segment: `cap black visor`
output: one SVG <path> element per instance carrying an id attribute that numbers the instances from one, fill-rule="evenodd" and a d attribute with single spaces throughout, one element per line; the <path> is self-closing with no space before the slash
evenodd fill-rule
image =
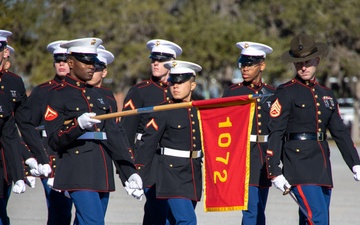
<path id="1" fill-rule="evenodd" d="M 245 64 L 251 63 L 254 64 L 260 63 L 260 62 L 265 59 L 264 58 L 263 56 L 255 56 L 241 55 L 238 61 L 238 63 Z"/>
<path id="2" fill-rule="evenodd" d="M 184 74 L 170 74 L 168 79 L 168 83 L 169 82 L 173 84 L 178 83 L 183 83 L 187 81 L 192 77 L 194 77 L 194 74 L 190 73 L 186 73 Z"/>
<path id="3" fill-rule="evenodd" d="M 97 58 L 95 64 L 94 63 L 95 71 L 95 72 L 99 72 L 103 71 L 106 67 L 106 64 L 101 61 Z"/>
<path id="4" fill-rule="evenodd" d="M 97 54 L 93 54 L 77 53 L 71 53 L 72 57 L 73 56 L 79 61 L 85 64 L 94 64 L 96 62 L 97 58 Z"/>
<path id="5" fill-rule="evenodd" d="M 167 53 L 156 52 L 152 52 L 149 57 L 150 58 L 156 61 L 158 61 L 162 62 L 171 60 L 171 59 L 175 57 L 171 54 Z"/>
<path id="6" fill-rule="evenodd" d="M 0 52 L 4 50 L 6 48 L 7 44 L 7 42 L 5 41 L 0 41 Z"/>

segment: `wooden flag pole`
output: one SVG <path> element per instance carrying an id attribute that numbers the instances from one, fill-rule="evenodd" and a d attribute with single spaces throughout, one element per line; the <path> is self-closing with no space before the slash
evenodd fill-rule
<path id="1" fill-rule="evenodd" d="M 147 107 L 131 110 L 124 111 L 106 114 L 100 115 L 98 115 L 91 118 L 102 120 L 105 119 L 109 119 L 111 118 L 128 116 L 141 114 L 154 112 L 161 111 L 171 110 L 175 109 L 184 108 L 188 108 L 192 107 L 192 102 L 184 102 L 180 103 L 164 105 L 154 106 Z"/>
<path id="2" fill-rule="evenodd" d="M 245 96 L 239 96 L 227 97 L 221 98 L 221 100 L 217 99 L 201 100 L 189 102 L 185 102 L 172 104 L 153 106 L 118 112 L 100 115 L 97 115 L 91 118 L 102 120 L 113 118 L 129 116 L 147 113 L 177 109 L 184 108 L 188 108 L 199 105 L 196 103 L 201 103 L 199 107 L 205 108 L 216 107 L 223 107 L 230 106 L 238 104 L 244 104 L 249 103 L 252 99 L 259 98 L 263 98 L 271 96 L 273 94 L 255 94 L 251 95 L 246 95 L 247 100 L 239 99 Z M 65 125 L 71 123 L 72 120 L 68 120 L 64 122 Z"/>

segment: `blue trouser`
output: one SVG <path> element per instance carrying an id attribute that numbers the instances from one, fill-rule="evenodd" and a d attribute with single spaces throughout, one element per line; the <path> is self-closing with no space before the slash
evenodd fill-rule
<path id="1" fill-rule="evenodd" d="M 72 209 L 72 200 L 64 195 L 65 194 L 54 190 L 50 188 L 47 184 L 48 179 L 46 178 L 42 178 L 41 181 L 43 185 L 44 188 L 47 205 L 48 211 L 48 218 L 47 225 L 68 225 L 71 223 Z"/>
<path id="2" fill-rule="evenodd" d="M 7 184 L 7 183 L 4 179 L 3 188 L 3 195 L 0 199 L 0 225 L 6 225 L 10 224 L 10 220 L 7 213 L 7 204 L 10 197 L 12 184 Z"/>
<path id="3" fill-rule="evenodd" d="M 248 209 L 243 211 L 242 212 L 243 215 L 242 220 L 242 225 L 264 225 L 266 224 L 265 211 L 269 190 L 269 188 L 261 188 L 254 186 L 249 186 L 249 188 Z"/>
<path id="4" fill-rule="evenodd" d="M 178 225 L 195 225 L 197 224 L 197 220 L 195 212 L 195 208 L 197 203 L 198 202 L 183 198 L 169 198 L 171 199 L 167 199 L 167 202 L 172 214 L 173 215 L 176 222 L 175 224 Z"/>
<path id="5" fill-rule="evenodd" d="M 0 225 L 8 225 L 9 223 L 9 219 L 7 215 L 7 212 L 6 205 L 4 197 L 1 197 L 0 200 Z"/>
<path id="6" fill-rule="evenodd" d="M 108 204 L 110 192 L 81 191 L 73 191 L 69 193 L 72 199 L 76 209 L 76 217 L 73 225 L 103 225 L 105 224 L 104 220 Z"/>
<path id="7" fill-rule="evenodd" d="M 145 188 L 144 190 L 146 198 L 146 202 L 144 206 L 144 212 L 143 225 L 161 225 L 168 224 L 167 220 L 168 206 L 166 200 L 158 199 L 156 199 L 156 189 L 155 185 L 149 188 Z"/>
<path id="8" fill-rule="evenodd" d="M 308 217 L 312 220 L 314 224 L 311 224 L 307 219 L 306 215 L 299 209 L 299 225 L 329 225 L 329 210 L 331 195 L 331 189 L 327 187 L 311 185 L 296 185 L 298 186 L 293 186 L 292 190 L 297 199 L 299 203 L 306 212 Z"/>

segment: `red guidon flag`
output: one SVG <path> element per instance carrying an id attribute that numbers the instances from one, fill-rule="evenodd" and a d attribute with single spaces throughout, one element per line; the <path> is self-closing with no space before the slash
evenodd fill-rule
<path id="1" fill-rule="evenodd" d="M 193 106 L 198 108 L 204 154 L 204 207 L 205 211 L 217 211 L 246 210 L 248 202 L 248 193 L 250 169 L 250 137 L 255 106 L 252 94 L 241 96 L 213 99 L 193 102 Z M 234 98 L 238 98 L 236 104 L 228 104 L 227 99 L 233 100 Z M 214 106 L 208 102 L 212 100 L 217 101 Z M 224 105 L 224 107 L 219 107 L 219 105 Z"/>

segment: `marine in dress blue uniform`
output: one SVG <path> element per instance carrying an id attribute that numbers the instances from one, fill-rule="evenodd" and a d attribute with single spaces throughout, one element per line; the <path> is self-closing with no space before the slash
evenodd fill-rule
<path id="1" fill-rule="evenodd" d="M 60 44 L 65 43 L 67 40 L 58 40 L 60 41 L 55 41 L 48 44 L 47 49 L 53 56 L 53 65 L 56 72 L 54 78 L 35 87 L 32 91 L 28 99 L 28 103 L 31 113 L 31 121 L 38 127 L 44 126 L 45 121 L 43 116 L 46 108 L 46 101 L 49 91 L 57 86 L 61 85 L 62 81 L 69 72 L 69 67 L 67 64 L 66 49 L 60 47 Z M 49 176 L 49 178 L 41 177 L 41 181 L 44 188 L 48 212 L 48 216 L 47 225 L 69 225 L 71 222 L 71 215 L 72 203 L 71 199 L 65 196 L 64 193 L 51 189 L 56 171 L 56 163 L 58 158 L 56 152 L 51 149 L 48 144 L 47 131 L 43 128 L 39 129 L 42 136 L 42 142 L 47 152 L 52 170 L 52 172 Z"/>
<path id="2" fill-rule="evenodd" d="M 9 197 L 8 192 L 10 195 L 11 185 L 12 181 L 16 182 L 24 179 L 23 165 L 21 159 L 21 148 L 20 144 L 21 140 L 17 132 L 5 132 L 10 130 L 13 131 L 12 127 L 15 127 L 15 121 L 12 115 L 12 105 L 6 97 L 5 93 L 1 88 L 0 93 L 1 98 L 0 105 L 1 103 L 0 111 L 1 125 L 0 123 L 1 133 L 0 131 L 1 137 L 1 166 L 0 166 L 3 171 L 1 174 L 1 181 L 3 185 L 1 185 L 0 195 L 7 199 Z M 6 37 L 12 34 L 10 33 L 12 32 L 0 30 L 0 69 L 1 73 L 8 72 L 9 67 L 5 66 L 8 61 L 10 53 L 13 49 L 7 45 Z"/>
<path id="3" fill-rule="evenodd" d="M 4 152 L 2 160 L 2 169 L 3 171 L 1 179 L 2 181 L 1 186 L 1 220 L 2 224 L 9 224 L 10 221 L 7 215 L 6 208 L 11 191 L 11 184 L 14 180 L 14 184 L 12 191 L 19 194 L 25 192 L 26 188 L 24 182 L 25 174 L 20 152 L 21 147 L 21 140 L 15 125 L 16 122 L 25 140 L 31 144 L 33 152 L 44 165 L 43 169 L 50 169 L 50 167 L 46 167 L 47 163 L 45 151 L 41 147 L 40 140 L 36 133 L 32 124 L 27 120 L 28 116 L 25 105 L 26 99 L 27 98 L 23 81 L 20 77 L 10 72 L 9 69 L 11 64 L 9 60 L 10 53 L 15 51 L 13 48 L 7 45 L 7 37 L 12 34 L 10 31 L 0 30 L 0 53 L 1 57 L 0 64 L 0 84 L 2 95 L 2 105 L 1 110 L 3 114 L 3 122 L 1 134 L 2 138 L 1 145 L 3 153 Z M 33 160 L 34 163 L 29 164 L 37 168 L 37 161 Z M 7 115 L 10 111 L 10 116 Z M 48 170 L 46 170 L 47 175 Z"/>
<path id="4" fill-rule="evenodd" d="M 48 144 L 59 156 L 54 184 L 54 188 L 63 191 L 68 191 L 76 208 L 76 224 L 104 224 L 104 219 L 109 198 L 109 192 L 114 191 L 115 187 L 113 168 L 113 162 L 119 171 L 126 175 L 127 180 L 122 180 L 127 188 L 142 191 L 142 183 L 131 158 L 129 144 L 126 137 L 119 136 L 119 129 L 114 118 L 101 121 L 91 117 L 110 112 L 110 105 L 106 98 L 92 86 L 85 84 L 92 78 L 94 71 L 94 65 L 97 54 L 97 47 L 103 42 L 97 38 L 83 38 L 66 42 L 59 46 L 67 49 L 67 61 L 71 72 L 66 76 L 62 86 L 55 89 L 49 93 L 46 110 L 44 116 L 46 129 L 48 133 Z"/>
<path id="5" fill-rule="evenodd" d="M 7 100 L 5 96 L 4 92 L 0 91 L 0 129 L 1 145 L 6 142 L 6 146 L 11 146 L 11 148 L 8 147 L 1 150 L 2 153 L 0 169 L 0 223 L 5 225 L 10 224 L 10 220 L 7 214 L 7 204 L 10 194 L 12 181 L 16 182 L 16 193 L 21 193 L 25 191 L 24 176 L 22 163 L 20 153 L 20 140 L 17 134 L 16 135 L 3 132 L 3 128 L 5 124 L 9 124 L 15 127 L 15 121 L 12 116 L 12 112 L 10 108 Z"/>
<path id="6" fill-rule="evenodd" d="M 29 110 L 26 103 L 27 101 L 27 97 L 25 87 L 23 81 L 21 77 L 9 71 L 2 70 L 0 73 L 0 84 L 1 88 L 9 102 L 12 111 L 17 125 L 21 133 L 23 139 L 26 143 L 37 160 L 41 165 L 39 169 L 46 177 L 51 171 L 47 154 L 41 143 L 41 139 L 40 136 L 36 130 L 34 125 L 29 119 Z M 7 43 L 7 37 L 13 34 L 9 31 L 1 30 L 0 33 L 0 39 L 3 43 Z M 4 126 L 4 132 L 9 133 L 17 132 L 16 127 L 12 126 Z M 4 145 L 3 148 L 7 148 Z"/>
<path id="7" fill-rule="evenodd" d="M 31 188 L 35 188 L 36 179 L 34 176 L 39 174 L 39 170 L 37 161 L 24 141 L 20 138 L 20 154 L 23 161 L 23 163 L 25 167 L 25 183 L 29 185 Z M 8 71 L 10 71 L 9 70 L 11 66 L 10 55 L 14 54 L 15 53 L 15 49 L 9 45 L 6 47 L 10 50 L 6 53 L 4 53 L 3 66 L 3 70 Z M 9 185 L 7 187 L 8 191 L 3 192 L 8 192 L 8 196 L 4 197 L 8 199 L 10 197 L 11 189 L 11 182 L 12 178 L 8 178 L 8 183 Z"/>
<path id="8" fill-rule="evenodd" d="M 269 131 L 267 125 L 268 125 L 270 108 L 272 101 L 272 97 L 267 97 L 269 98 L 257 99 L 253 121 L 253 125 L 250 138 L 250 181 L 248 205 L 248 209 L 243 211 L 242 224 L 245 225 L 266 225 L 265 213 L 265 209 L 267 201 L 268 193 L 271 182 L 267 177 L 266 164 L 266 154 L 268 137 Z M 266 54 L 272 53 L 272 48 L 266 45 L 259 43 L 246 41 L 242 42 L 239 42 L 235 45 L 242 50 L 238 61 L 241 71 L 243 79 L 243 82 L 232 85 L 225 89 L 223 96 L 224 97 L 253 94 L 267 94 L 274 93 L 275 88 L 262 82 L 262 74 L 266 66 L 265 62 Z"/>
<path id="9" fill-rule="evenodd" d="M 159 39 L 155 39 L 147 42 L 146 46 L 150 51 L 151 66 L 152 70 L 152 75 L 149 80 L 145 80 L 137 84 L 130 89 L 124 100 L 123 110 L 130 110 L 162 104 L 170 101 L 171 97 L 167 82 L 169 70 L 163 67 L 164 63 L 176 58 L 183 52 L 180 46 L 170 41 Z M 166 210 L 166 205 L 164 201 L 157 200 L 155 197 L 155 190 L 154 183 L 155 177 L 152 175 L 143 180 L 145 189 L 146 201 L 144 208 L 144 214 L 143 225 L 160 225 L 164 224 L 164 210 Z M 128 139 L 134 150 L 134 156 L 136 159 L 138 141 L 140 140 L 145 128 L 147 122 L 148 114 L 142 114 L 137 116 L 123 117 L 120 122 L 125 129 Z M 152 162 L 153 166 L 148 168 L 154 174 L 156 173 L 157 157 L 155 156 Z"/>
<path id="10" fill-rule="evenodd" d="M 139 173 L 145 181 L 151 174 L 150 168 L 154 156 L 158 156 L 158 164 L 156 172 L 156 198 L 161 199 L 166 199 L 172 214 L 176 220 L 176 224 L 197 224 L 196 219 L 195 208 L 197 201 L 200 201 L 202 192 L 202 173 L 201 169 L 202 155 L 202 151 L 199 124 L 196 108 L 183 108 L 180 109 L 151 113 L 148 118 L 145 128 L 145 132 L 142 136 L 139 146 L 138 156 L 135 160 Z M 195 75 L 202 69 L 199 65 L 188 62 L 176 60 L 164 64 L 165 67 L 170 69 L 170 73 L 169 82 L 171 86 L 170 89 L 173 96 L 172 102 L 175 103 L 186 101 L 191 101 L 191 93 L 196 88 Z"/>
<path id="11" fill-rule="evenodd" d="M 267 154 L 267 164 L 268 176 L 277 188 L 283 191 L 290 188 L 295 195 L 299 203 L 306 211 L 307 216 L 299 209 L 299 224 L 329 225 L 329 207 L 333 182 L 332 177 L 329 146 L 326 140 L 326 131 L 329 130 L 340 151 L 347 165 L 354 174 L 354 178 L 358 181 L 360 177 L 360 163 L 359 156 L 350 135 L 339 114 L 338 103 L 332 91 L 328 88 L 320 85 L 316 79 L 315 72 L 320 60 L 320 55 L 326 51 L 327 47 L 325 43 L 315 42 L 312 36 L 301 34 L 294 37 L 290 45 L 290 50 L 281 55 L 284 62 L 293 62 L 297 73 L 293 79 L 279 86 L 275 93 L 275 100 L 271 107 L 269 127 L 270 131 Z M 280 159 L 283 165 L 280 169 Z"/>

